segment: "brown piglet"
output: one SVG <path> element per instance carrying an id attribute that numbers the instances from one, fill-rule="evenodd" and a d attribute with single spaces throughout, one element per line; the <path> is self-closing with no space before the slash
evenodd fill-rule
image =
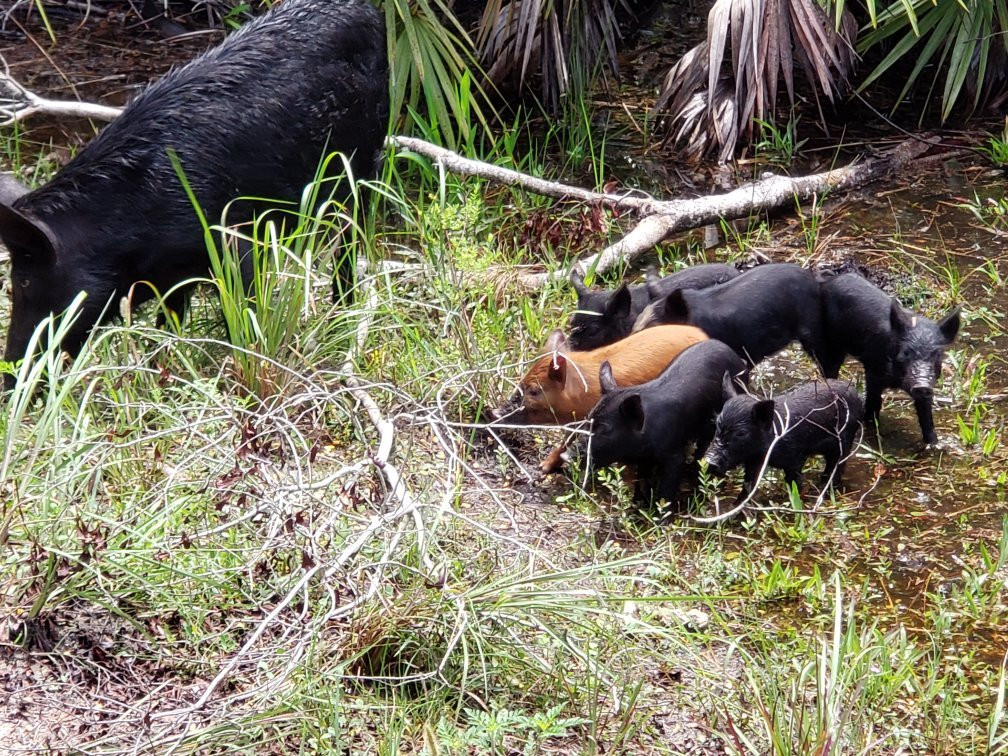
<path id="1" fill-rule="evenodd" d="M 544 349 L 545 354 L 535 361 L 521 381 L 514 395 L 493 413 L 495 418 L 518 424 L 561 424 L 584 419 L 600 398 L 599 370 L 602 363 L 609 361 L 614 379 L 619 387 L 638 385 L 654 379 L 687 347 L 708 338 L 704 331 L 692 326 L 674 325 L 648 328 L 614 343 L 588 351 L 568 351 L 563 331 L 556 330 L 551 333 Z"/>

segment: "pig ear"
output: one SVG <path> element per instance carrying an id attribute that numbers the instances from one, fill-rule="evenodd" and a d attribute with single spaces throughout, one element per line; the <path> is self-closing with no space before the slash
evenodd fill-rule
<path id="1" fill-rule="evenodd" d="M 654 283 L 660 281 L 660 277 L 658 274 L 657 268 L 653 265 L 649 265 L 645 271 L 644 277 L 647 284 Z"/>
<path id="2" fill-rule="evenodd" d="M 624 318 L 629 315 L 631 307 L 631 295 L 625 282 L 611 297 L 605 308 L 604 316 L 610 318 Z"/>
<path id="3" fill-rule="evenodd" d="M 903 309 L 895 297 L 891 300 L 890 315 L 890 326 L 895 333 L 904 333 L 912 327 L 912 321 L 909 315 Z"/>
<path id="4" fill-rule="evenodd" d="M 634 393 L 627 396 L 620 405 L 620 412 L 623 417 L 631 426 L 634 430 L 639 431 L 643 429 L 644 423 L 644 413 L 640 394 Z"/>
<path id="5" fill-rule="evenodd" d="M 575 267 L 571 272 L 570 280 L 574 287 L 579 299 L 583 297 L 589 293 L 589 289 L 585 286 L 583 277 Z"/>
<path id="6" fill-rule="evenodd" d="M 937 324 L 940 332 L 947 343 L 952 343 L 957 335 L 961 325 L 960 321 L 961 307 L 956 307 L 943 319 Z"/>
<path id="7" fill-rule="evenodd" d="M 556 352 L 550 359 L 550 365 L 548 371 L 548 378 L 562 387 L 566 384 L 567 359 L 561 354 Z"/>
<path id="8" fill-rule="evenodd" d="M 722 382 L 723 398 L 725 402 L 740 394 L 729 371 L 724 371 Z"/>
<path id="9" fill-rule="evenodd" d="M 602 394 L 616 391 L 618 387 L 615 381 L 609 361 L 603 361 L 600 367 L 600 372 L 599 377 L 601 390 Z"/>
<path id="10" fill-rule="evenodd" d="M 669 322 L 676 323 L 687 322 L 689 315 L 689 308 L 685 300 L 682 289 L 675 289 L 666 296 L 664 306 L 665 317 Z"/>
<path id="11" fill-rule="evenodd" d="M 57 245 L 51 231 L 44 223 L 32 220 L 11 207 L 0 203 L 0 238 L 10 251 L 12 258 L 27 258 L 42 263 L 55 261 Z"/>
<path id="12" fill-rule="evenodd" d="M 757 424 L 764 425 L 768 425 L 772 424 L 775 414 L 775 402 L 771 399 L 766 399 L 755 403 L 752 408 L 752 418 Z"/>
<path id="13" fill-rule="evenodd" d="M 544 352 L 556 352 L 566 347 L 567 341 L 566 336 L 562 330 L 558 329 L 555 329 L 550 332 L 544 347 Z"/>

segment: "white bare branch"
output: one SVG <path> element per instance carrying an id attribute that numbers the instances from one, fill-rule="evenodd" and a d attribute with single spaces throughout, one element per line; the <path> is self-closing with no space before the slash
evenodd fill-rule
<path id="1" fill-rule="evenodd" d="M 860 187 L 905 166 L 925 153 L 932 145 L 928 140 L 916 138 L 903 141 L 887 154 L 861 162 L 802 177 L 769 175 L 723 194 L 671 200 L 656 200 L 635 189 L 620 193 L 601 193 L 524 174 L 512 169 L 464 157 L 455 152 L 415 137 L 390 136 L 385 143 L 388 148 L 412 152 L 432 160 L 441 172 L 479 177 L 495 183 L 519 187 L 530 192 L 563 200 L 598 204 L 632 213 L 642 219 L 626 235 L 601 252 L 579 261 L 581 267 L 603 273 L 619 265 L 635 260 L 675 234 L 727 219 L 745 218 L 756 212 L 782 208 L 792 203 L 805 201 L 816 195 Z M 8 97 L 0 97 L 0 116 L 6 126 L 34 114 L 67 115 L 113 120 L 122 109 L 84 103 L 52 100 L 38 97 L 13 80 L 6 70 L 0 77 L 0 92 L 7 89 Z M 526 289 L 540 289 L 548 283 L 565 279 L 569 271 L 564 269 L 520 275 L 516 281 Z"/>

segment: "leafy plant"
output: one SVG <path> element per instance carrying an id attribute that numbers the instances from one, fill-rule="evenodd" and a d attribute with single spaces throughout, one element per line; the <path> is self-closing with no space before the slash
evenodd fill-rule
<path id="1" fill-rule="evenodd" d="M 789 166 L 808 140 L 797 138 L 797 125 L 800 119 L 799 117 L 788 118 L 786 125 L 782 129 L 771 122 L 760 119 L 755 119 L 755 123 L 760 127 L 760 138 L 754 146 L 754 151 L 758 158 L 783 166 Z"/>
<path id="2" fill-rule="evenodd" d="M 426 131 L 438 134 L 451 149 L 474 140 L 473 130 L 487 126 L 492 111 L 479 80 L 473 78 L 471 71 L 479 71 L 480 67 L 474 56 L 472 40 L 455 16 L 450 5 L 442 0 L 383 0 L 390 67 L 391 109 L 393 128 L 400 128 L 410 121 L 425 124 Z"/>
<path id="3" fill-rule="evenodd" d="M 1008 165 L 1008 119 L 1006 119 L 1005 128 L 998 134 L 990 134 L 985 145 L 981 145 L 978 149 L 983 153 L 987 155 L 988 159 L 996 166 L 1001 167 Z"/>
<path id="4" fill-rule="evenodd" d="M 971 2 L 956 0 L 895 0 L 878 11 L 874 0 L 867 0 L 873 29 L 862 38 L 859 47 L 864 51 L 894 40 L 891 50 L 859 86 L 859 91 L 864 91 L 899 62 L 910 56 L 915 62 L 894 105 L 894 110 L 916 86 L 925 86 L 930 96 L 940 84 L 941 120 L 946 120 L 965 93 L 969 98 L 971 111 L 993 95 L 1008 68 L 1008 0 L 975 0 Z M 944 73 L 944 78 L 927 76 L 922 82 L 921 75 L 932 62 Z M 842 8 L 845 0 L 838 0 L 837 7 Z M 991 104 L 998 106 L 1003 97 Z"/>
<path id="5" fill-rule="evenodd" d="M 968 211 L 979 221 L 982 226 L 993 233 L 1000 235 L 1008 233 L 1008 197 L 988 197 L 982 200 L 978 193 L 974 193 L 974 200 L 961 203 L 958 205 Z"/>

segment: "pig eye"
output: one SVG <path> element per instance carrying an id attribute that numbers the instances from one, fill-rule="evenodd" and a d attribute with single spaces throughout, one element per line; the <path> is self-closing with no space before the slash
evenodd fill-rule
<path id="1" fill-rule="evenodd" d="M 20 287 L 23 289 L 27 289 L 30 285 L 30 279 L 25 278 L 20 281 Z"/>

